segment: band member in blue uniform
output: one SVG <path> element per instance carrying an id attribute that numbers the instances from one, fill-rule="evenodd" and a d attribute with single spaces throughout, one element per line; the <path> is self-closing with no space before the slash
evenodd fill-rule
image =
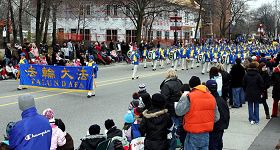
<path id="1" fill-rule="evenodd" d="M 160 69 L 163 69 L 164 67 L 164 63 L 166 58 L 165 55 L 166 55 L 165 52 L 166 54 L 165 49 L 161 48 L 159 48 L 159 53 L 160 57 L 159 55 L 160 65 Z"/>
<path id="2" fill-rule="evenodd" d="M 89 90 L 88 93 L 87 97 L 89 98 L 93 96 L 95 96 L 96 82 L 96 80 L 95 80 L 97 77 L 98 69 L 98 65 L 94 62 L 94 58 L 91 54 L 91 56 L 89 56 L 89 61 L 87 65 L 88 66 L 93 68 L 93 78 L 92 82 L 93 80 L 93 85 L 91 86 L 93 86 L 92 90 Z"/>
<path id="3" fill-rule="evenodd" d="M 211 63 L 213 59 L 213 55 L 210 48 L 204 53 L 204 59 L 203 57 L 204 61 L 203 59 L 204 62 L 202 72 L 202 74 L 205 74 L 205 71 L 209 72 L 210 71 Z"/>
<path id="4" fill-rule="evenodd" d="M 140 77 L 136 75 L 137 73 L 137 71 L 139 63 L 140 56 L 136 51 L 132 51 L 131 60 L 132 64 L 134 65 L 132 77 L 132 80 L 137 79 Z"/>
<path id="5" fill-rule="evenodd" d="M 143 56 L 144 69 L 145 68 L 147 68 L 147 59 L 149 51 L 147 48 L 147 46 L 145 46 L 143 52 L 142 56 Z"/>
<path id="6" fill-rule="evenodd" d="M 153 69 L 151 70 L 155 71 L 157 66 L 157 62 L 159 58 L 159 50 L 157 49 L 153 49 L 152 52 L 152 63 Z"/>
<path id="7" fill-rule="evenodd" d="M 182 61 L 181 59 L 181 65 L 182 69 L 180 70 L 188 70 L 188 65 L 186 61 L 187 57 L 187 49 L 183 47 L 182 46 L 180 50 L 181 56 Z"/>

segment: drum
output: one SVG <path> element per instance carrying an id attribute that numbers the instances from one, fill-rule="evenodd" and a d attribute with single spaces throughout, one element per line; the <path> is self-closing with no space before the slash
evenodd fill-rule
<path id="1" fill-rule="evenodd" d="M 127 54 L 128 57 L 130 58 L 132 54 L 132 51 L 128 51 Z"/>
<path id="2" fill-rule="evenodd" d="M 169 57 L 167 57 L 171 60 L 173 60 L 174 52 L 175 51 L 170 51 L 169 53 Z"/>
<path id="3" fill-rule="evenodd" d="M 152 51 L 149 51 L 148 54 L 148 59 L 151 60 L 152 60 Z"/>

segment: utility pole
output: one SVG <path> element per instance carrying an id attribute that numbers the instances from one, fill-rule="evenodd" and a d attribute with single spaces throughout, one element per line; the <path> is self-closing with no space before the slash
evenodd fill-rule
<path id="1" fill-rule="evenodd" d="M 278 33 L 277 28 L 278 19 L 277 15 L 278 13 L 277 12 L 278 8 L 277 10 L 277 3 L 278 5 L 277 1 L 279 0 L 275 0 L 275 16 L 274 14 L 275 18 L 275 25 L 274 23 L 275 31 L 275 40 L 277 40 L 278 36 L 278 34 L 277 31 Z"/>

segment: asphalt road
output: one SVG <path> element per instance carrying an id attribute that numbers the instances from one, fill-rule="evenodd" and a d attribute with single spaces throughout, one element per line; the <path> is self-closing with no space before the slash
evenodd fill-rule
<path id="1" fill-rule="evenodd" d="M 104 121 L 107 119 L 113 119 L 118 127 L 122 129 L 123 123 L 123 117 L 127 110 L 129 102 L 132 100 L 132 93 L 138 91 L 138 84 L 143 83 L 146 85 L 147 91 L 151 94 L 159 92 L 160 88 L 159 87 L 165 76 L 165 71 L 171 66 L 167 66 L 166 69 L 159 69 L 153 72 L 151 67 L 144 69 L 142 65 L 139 66 L 138 73 L 141 79 L 135 80 L 131 80 L 132 69 L 132 65 L 122 64 L 116 64 L 109 66 L 100 66 L 97 82 L 96 98 L 94 97 L 89 99 L 86 97 L 87 93 L 79 92 L 68 90 L 51 90 L 44 88 L 32 88 L 20 91 L 16 90 L 18 84 L 15 80 L 0 81 L 0 133 L 2 136 L 5 132 L 6 124 L 11 121 L 15 121 L 20 120 L 20 116 L 21 112 L 18 108 L 17 101 L 18 96 L 25 93 L 31 93 L 36 98 L 36 105 L 40 114 L 45 108 L 52 108 L 55 113 L 55 118 L 61 118 L 64 122 L 66 126 L 66 131 L 70 133 L 74 139 L 75 147 L 78 147 L 80 143 L 80 139 L 85 135 L 90 125 L 95 124 L 99 124 L 104 132 Z M 267 121 L 261 122 L 259 126 L 251 128 L 247 120 L 247 111 L 246 106 L 241 109 L 231 111 L 232 115 L 231 122 L 233 122 L 234 127 L 232 131 L 229 128 L 228 133 L 225 133 L 225 146 L 229 149 L 247 149 L 261 130 L 266 125 Z M 196 68 L 191 70 L 185 71 L 180 70 L 177 72 L 178 76 L 184 83 L 188 82 L 192 75 L 200 76 L 202 81 L 207 81 L 209 75 L 201 75 L 201 68 Z M 249 134 L 252 139 L 244 141 L 238 137 L 243 136 Z M 240 131 L 240 126 L 244 127 L 244 131 L 248 131 L 249 133 Z M 264 118 L 264 116 L 261 112 L 261 117 Z M 237 138 L 232 141 L 233 137 Z M 244 115 L 241 119 L 240 115 Z M 237 146 L 235 142 L 239 142 Z"/>

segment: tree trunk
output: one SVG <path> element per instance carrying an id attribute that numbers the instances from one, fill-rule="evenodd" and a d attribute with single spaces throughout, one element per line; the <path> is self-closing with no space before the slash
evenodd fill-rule
<path id="1" fill-rule="evenodd" d="M 38 47 L 40 43 L 40 25 L 41 11 L 42 3 L 41 5 L 41 0 L 37 0 L 36 15 L 36 39 L 35 37 L 36 41 L 35 42 Z"/>
<path id="2" fill-rule="evenodd" d="M 195 32 L 195 36 L 194 39 L 196 40 L 197 39 L 197 35 L 198 29 L 200 22 L 201 18 L 202 4 L 202 0 L 199 1 L 200 6 L 199 11 L 199 15 L 197 21 Z"/>
<path id="3" fill-rule="evenodd" d="M 15 24 L 14 15 L 13 8 L 11 2 L 11 0 L 8 0 L 10 11 L 9 9 L 10 12 L 12 25 L 13 31 L 13 38 L 14 42 L 13 40 L 14 44 L 17 43 L 17 29 Z"/>
<path id="4" fill-rule="evenodd" d="M 52 13 L 53 21 L 52 19 L 53 23 L 53 27 L 52 38 L 53 39 L 52 43 L 54 46 L 57 42 L 56 33 L 56 23 L 57 17 L 56 19 L 57 6 L 55 6 L 55 2 L 52 3 L 54 3 L 52 7 L 53 8 Z"/>
<path id="5" fill-rule="evenodd" d="M 42 15 L 40 24 L 39 33 L 39 39 L 41 43 L 44 27 L 44 26 L 47 15 L 48 12 L 47 12 L 49 5 L 47 5 L 47 0 L 43 0 L 43 4 L 44 4 Z"/>
<path id="6" fill-rule="evenodd" d="M 22 10 L 23 4 L 23 0 L 20 0 L 19 13 L 19 29 L 20 43 L 22 46 L 24 43 L 23 34 L 22 29 L 23 31 L 22 26 L 22 12 L 23 8 Z"/>
<path id="7" fill-rule="evenodd" d="M 10 43 L 10 34 L 9 30 L 10 26 L 10 16 L 9 18 L 10 14 L 9 8 L 10 10 L 9 6 L 10 7 L 8 4 L 8 8 L 7 11 L 8 9 L 7 14 L 6 18 L 7 16 L 6 21 L 6 31 L 7 35 L 6 40 L 7 38 L 7 43 Z"/>
<path id="8" fill-rule="evenodd" d="M 142 27 L 143 19 L 143 15 L 140 13 L 139 13 L 137 22 L 136 33 L 136 41 L 138 46 L 141 42 L 141 35 Z"/>
<path id="9" fill-rule="evenodd" d="M 153 15 L 152 20 L 149 26 L 148 35 L 148 41 L 150 42 L 154 39 L 151 39 L 151 33 L 153 25 L 154 19 L 155 19 L 155 15 Z"/>
<path id="10" fill-rule="evenodd" d="M 47 44 L 48 29 L 49 22 L 50 12 L 50 6 L 49 4 L 47 11 L 46 19 L 45 22 L 45 26 L 43 40 L 43 44 Z"/>

